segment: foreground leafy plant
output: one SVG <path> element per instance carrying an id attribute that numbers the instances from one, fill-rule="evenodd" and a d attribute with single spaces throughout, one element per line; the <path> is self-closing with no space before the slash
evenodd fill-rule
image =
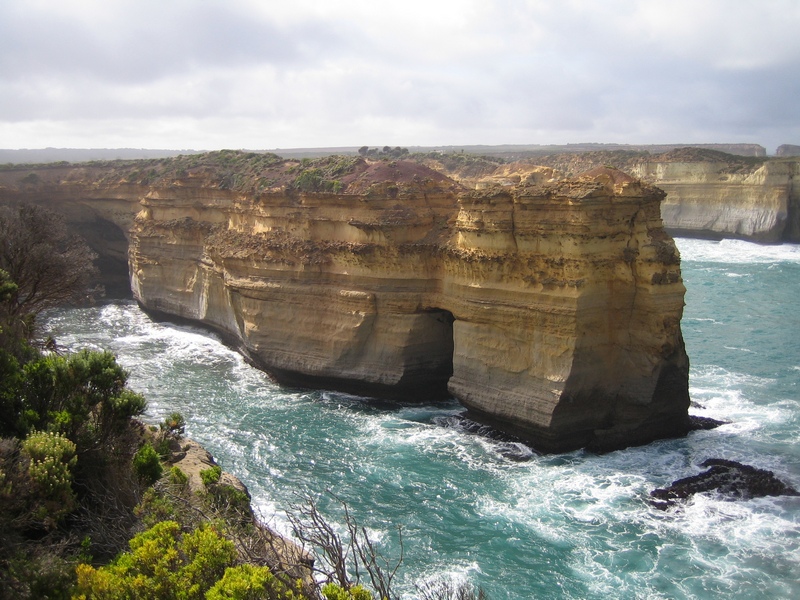
<path id="1" fill-rule="evenodd" d="M 150 443 L 144 443 L 134 456 L 132 463 L 134 471 L 143 483 L 148 486 L 152 485 L 161 477 L 163 470 L 159 455 Z"/>
<path id="2" fill-rule="evenodd" d="M 183 533 L 179 524 L 174 521 L 162 521 L 130 540 L 130 551 L 120 555 L 108 566 L 97 568 L 84 564 L 78 566 L 75 600 L 113 600 L 151 598 L 155 599 L 194 600 L 205 598 L 212 600 L 234 599 L 243 600 L 262 598 L 278 600 L 298 600 L 303 597 L 272 574 L 268 566 L 236 565 L 237 555 L 234 543 L 223 537 L 211 526 L 202 526 L 189 533 Z"/>
<path id="3" fill-rule="evenodd" d="M 32 497 L 33 504 L 30 513 L 35 520 L 44 522 L 46 528 L 53 528 L 55 524 L 75 508 L 76 498 L 72 488 L 72 471 L 77 461 L 75 444 L 62 435 L 48 432 L 37 432 L 28 436 L 22 444 L 22 451 L 29 458 L 28 474 L 34 486 Z"/>
<path id="4" fill-rule="evenodd" d="M 146 402 L 143 397 L 126 388 L 128 373 L 117 364 L 115 356 L 109 352 L 96 352 L 85 350 L 68 356 L 46 355 L 23 365 L 20 394 L 22 398 L 21 414 L 18 428 L 23 433 L 33 430 L 48 430 L 63 433 L 78 446 L 79 451 L 95 450 L 106 446 L 113 437 L 129 425 L 130 419 L 143 413 L 146 407 Z"/>
<path id="5" fill-rule="evenodd" d="M 214 466 L 207 469 L 201 470 L 199 474 L 204 485 L 208 486 L 219 482 L 221 476 L 222 470 L 220 466 Z"/>

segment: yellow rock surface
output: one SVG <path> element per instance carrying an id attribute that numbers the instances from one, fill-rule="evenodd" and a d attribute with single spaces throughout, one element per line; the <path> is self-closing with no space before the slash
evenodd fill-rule
<path id="1" fill-rule="evenodd" d="M 382 181 L 372 165 L 373 181 L 362 175 L 343 193 L 302 193 L 275 188 L 256 194 L 216 188 L 192 178 L 148 186 L 114 181 L 96 184 L 97 175 L 64 173 L 29 189 L 0 180 L 0 199 L 26 198 L 61 206 L 73 222 L 98 217 L 123 229 L 128 238 L 131 286 L 136 299 L 147 309 L 199 321 L 228 335 L 254 362 L 285 383 L 341 389 L 362 394 L 426 400 L 452 394 L 465 405 L 473 417 L 520 436 L 544 451 L 565 451 L 585 446 L 610 450 L 688 431 L 688 364 L 680 329 L 684 293 L 677 250 L 663 228 L 659 208 L 664 193 L 616 170 L 598 169 L 578 179 L 555 181 L 548 170 L 535 169 L 509 184 L 511 173 L 471 191 L 440 174 L 397 161 L 395 180 Z"/>
<path id="2" fill-rule="evenodd" d="M 800 232 L 796 220 L 796 208 L 800 201 L 800 189 L 793 183 L 800 174 L 800 162 L 794 160 L 768 161 L 752 172 L 730 173 L 726 163 L 704 162 L 671 162 L 645 161 L 632 170 L 633 174 L 656 185 L 668 193 L 662 208 L 662 215 L 666 226 L 677 233 L 726 237 L 736 237 L 763 242 L 796 241 Z"/>

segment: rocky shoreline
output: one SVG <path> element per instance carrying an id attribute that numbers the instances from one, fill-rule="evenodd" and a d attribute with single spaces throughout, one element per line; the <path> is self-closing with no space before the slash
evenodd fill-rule
<path id="1" fill-rule="evenodd" d="M 259 533 L 249 536 L 248 544 L 252 543 L 251 539 L 257 539 L 259 543 L 258 554 L 261 560 L 266 557 L 269 565 L 274 571 L 288 574 L 292 580 L 300 579 L 308 589 L 313 589 L 315 585 L 312 572 L 315 559 L 294 541 L 280 534 L 262 522 L 252 507 L 250 493 L 246 486 L 238 477 L 227 471 L 222 470 L 210 452 L 194 440 L 184 437 L 171 440 L 169 455 L 164 462 L 169 469 L 176 468 L 186 476 L 187 498 L 192 498 L 228 488 L 232 489 L 244 495 L 246 502 L 232 501 L 232 505 L 237 504 L 236 510 L 228 512 L 226 518 L 234 517 L 241 522 L 235 524 L 234 530 L 244 524 L 248 524 Z M 219 474 L 215 481 L 209 483 L 207 473 L 215 471 Z M 240 548 L 244 554 L 248 553 L 247 548 Z M 225 496 L 232 496 L 229 492 L 225 491 Z"/>

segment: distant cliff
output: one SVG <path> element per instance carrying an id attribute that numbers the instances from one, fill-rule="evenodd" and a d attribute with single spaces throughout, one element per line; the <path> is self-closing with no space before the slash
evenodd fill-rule
<path id="1" fill-rule="evenodd" d="M 120 238 L 127 240 L 132 292 L 144 308 L 205 323 L 232 338 L 251 359 L 281 381 L 295 385 L 330 387 L 363 394 L 424 400 L 452 394 L 466 406 L 473 417 L 520 436 L 544 451 L 564 451 L 585 446 L 610 450 L 688 431 L 688 364 L 680 329 L 684 295 L 678 253 L 662 225 L 659 209 L 663 193 L 620 172 L 602 168 L 567 181 L 548 180 L 547 171 L 534 170 L 512 186 L 487 185 L 470 190 L 442 174 L 412 162 L 389 162 L 337 157 L 315 161 L 284 161 L 271 155 L 216 154 L 159 161 L 0 172 L 0 201 L 27 199 L 62 209 L 73 224 L 106 232 L 95 240 L 99 252 L 106 237 L 118 253 Z"/>
<path id="2" fill-rule="evenodd" d="M 613 166 L 664 190 L 667 195 L 662 205 L 662 216 L 666 229 L 673 235 L 716 239 L 730 237 L 765 243 L 800 242 L 800 158 L 768 158 L 764 156 L 738 156 L 710 149 L 694 148 L 680 148 L 661 154 L 652 155 L 643 151 L 622 150 L 559 154 L 535 157 L 522 162 L 512 163 L 474 177 L 458 172 L 450 172 L 452 176 L 470 185 L 478 185 L 482 179 L 491 180 L 501 177 L 508 179 L 515 171 L 525 174 L 534 164 L 554 168 L 554 177 L 567 177 L 598 166 Z"/>
<path id="3" fill-rule="evenodd" d="M 654 184 L 668 193 L 662 208 L 662 216 L 666 226 L 673 234 L 706 237 L 734 237 L 760 242 L 800 242 L 800 180 L 795 184 L 796 175 L 800 175 L 800 159 L 765 159 L 736 157 L 718 152 L 684 149 L 642 161 L 629 171 L 634 175 Z"/>
<path id="4" fill-rule="evenodd" d="M 800 146 L 796 145 L 787 144 L 783 144 L 777 148 L 776 152 L 776 156 L 781 157 L 795 157 L 800 156 Z"/>

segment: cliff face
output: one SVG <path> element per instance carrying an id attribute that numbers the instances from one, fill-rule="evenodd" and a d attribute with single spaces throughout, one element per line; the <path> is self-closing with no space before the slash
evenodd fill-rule
<path id="1" fill-rule="evenodd" d="M 448 178 L 408 162 L 367 164 L 362 161 L 343 178 L 345 191 L 307 192 L 274 186 L 258 193 L 221 189 L 202 176 L 185 175 L 145 187 L 107 178 L 66 186 L 57 203 L 71 211 L 93 211 L 109 222 L 115 214 L 122 228 L 133 215 L 129 255 L 132 292 L 145 308 L 202 322 L 229 335 L 252 360 L 286 383 L 337 388 L 363 394 L 425 400 L 453 393 L 477 419 L 521 436 L 544 451 L 563 451 L 585 446 L 609 449 L 685 433 L 688 428 L 688 365 L 680 330 L 684 291 L 676 248 L 663 229 L 658 207 L 664 194 L 617 171 L 602 168 L 572 181 L 545 181 L 541 170 L 514 186 L 467 190 Z M 56 184 L 1 185 L 0 199 L 31 197 L 43 202 Z"/>
<path id="2" fill-rule="evenodd" d="M 795 157 L 800 156 L 800 146 L 796 145 L 788 144 L 783 144 L 777 148 L 776 152 L 776 156 L 781 157 Z"/>
<path id="3" fill-rule="evenodd" d="M 676 234 L 709 237 L 737 237 L 761 242 L 800 241 L 797 210 L 800 188 L 793 183 L 800 172 L 800 160 L 767 161 L 758 168 L 733 173 L 726 162 L 675 162 L 645 161 L 630 171 L 635 175 L 651 182 L 667 192 L 667 197 L 662 206 L 662 216 L 667 227 Z"/>
<path id="4" fill-rule="evenodd" d="M 760 242 L 800 242 L 800 186 L 797 176 L 800 171 L 800 160 L 796 158 L 767 158 L 763 156 L 736 156 L 715 150 L 692 147 L 675 149 L 654 156 L 644 152 L 622 151 L 587 152 L 536 157 L 530 161 L 505 165 L 484 178 L 488 180 L 508 179 L 508 172 L 530 170 L 533 163 L 553 168 L 561 176 L 577 173 L 603 165 L 610 165 L 664 190 L 668 194 L 662 205 L 662 216 L 666 230 L 675 235 L 715 239 L 731 237 Z"/>

